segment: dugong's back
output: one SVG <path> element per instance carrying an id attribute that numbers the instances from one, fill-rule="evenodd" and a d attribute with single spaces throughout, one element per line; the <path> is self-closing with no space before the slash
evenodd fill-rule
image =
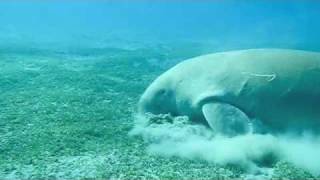
<path id="1" fill-rule="evenodd" d="M 287 127 L 289 122 L 291 127 L 316 126 L 320 126 L 320 53 L 295 50 L 269 49 L 253 49 L 246 50 L 216 53 L 198 57 L 182 62 L 167 72 L 168 76 L 189 77 L 184 83 L 179 83 L 176 88 L 181 99 L 191 98 L 194 105 L 203 99 L 209 99 L 205 96 L 221 96 L 215 98 L 234 105 L 242 109 L 246 112 L 253 118 L 260 119 L 270 126 L 279 129 Z M 197 88 L 192 88 L 189 84 L 197 84 Z M 178 77 L 177 81 L 182 81 Z"/>

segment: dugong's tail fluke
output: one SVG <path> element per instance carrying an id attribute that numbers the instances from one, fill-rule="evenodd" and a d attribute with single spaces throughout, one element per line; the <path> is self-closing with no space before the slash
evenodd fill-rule
<path id="1" fill-rule="evenodd" d="M 251 131 L 250 120 L 246 114 L 242 111 L 236 107 L 226 103 L 222 103 L 216 102 L 214 103 L 208 103 L 203 105 L 202 110 L 203 114 L 209 125 L 214 131 L 215 133 L 224 135 L 229 136 L 234 136 L 247 133 Z"/>

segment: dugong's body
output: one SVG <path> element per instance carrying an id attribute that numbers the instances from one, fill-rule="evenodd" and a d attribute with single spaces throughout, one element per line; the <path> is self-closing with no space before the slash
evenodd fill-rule
<path id="1" fill-rule="evenodd" d="M 142 96 L 139 102 L 138 107 L 140 113 L 144 113 L 149 112 L 155 114 L 162 114 L 169 113 L 174 116 L 185 115 L 195 122 L 205 122 L 216 132 L 233 136 L 239 134 L 248 132 L 253 127 L 256 131 L 269 130 L 273 132 L 281 132 L 291 129 L 298 130 L 294 132 L 301 132 L 305 130 L 311 130 L 317 132 L 320 128 L 320 53 L 295 50 L 273 49 L 251 49 L 247 50 L 234 51 L 217 53 L 201 56 L 184 61 L 170 69 L 157 78 L 147 89 Z"/>

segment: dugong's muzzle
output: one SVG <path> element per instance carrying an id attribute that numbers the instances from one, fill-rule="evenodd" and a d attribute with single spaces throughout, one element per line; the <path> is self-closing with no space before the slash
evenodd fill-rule
<path id="1" fill-rule="evenodd" d="M 156 115 L 157 114 L 170 114 L 174 115 L 177 114 L 176 107 L 174 92 L 168 89 L 160 88 L 161 89 L 149 87 L 144 93 L 141 97 L 138 104 L 138 111 L 140 114 L 151 113 Z"/>

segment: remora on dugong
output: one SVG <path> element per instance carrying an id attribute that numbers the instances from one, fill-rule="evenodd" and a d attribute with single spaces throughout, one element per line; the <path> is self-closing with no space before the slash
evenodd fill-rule
<path id="1" fill-rule="evenodd" d="M 286 130 L 294 130 L 294 132 L 302 132 L 305 130 L 319 131 L 320 127 L 320 53 L 297 50 L 279 49 L 250 49 L 234 51 L 215 53 L 197 57 L 181 62 L 158 77 L 146 90 L 140 99 L 138 106 L 138 111 L 143 114 L 148 112 L 154 114 L 165 114 L 169 113 L 174 116 L 178 116 L 183 115 L 188 116 L 190 120 L 207 123 L 215 132 L 230 136 L 246 133 L 253 127 L 256 131 L 283 132 Z"/>

